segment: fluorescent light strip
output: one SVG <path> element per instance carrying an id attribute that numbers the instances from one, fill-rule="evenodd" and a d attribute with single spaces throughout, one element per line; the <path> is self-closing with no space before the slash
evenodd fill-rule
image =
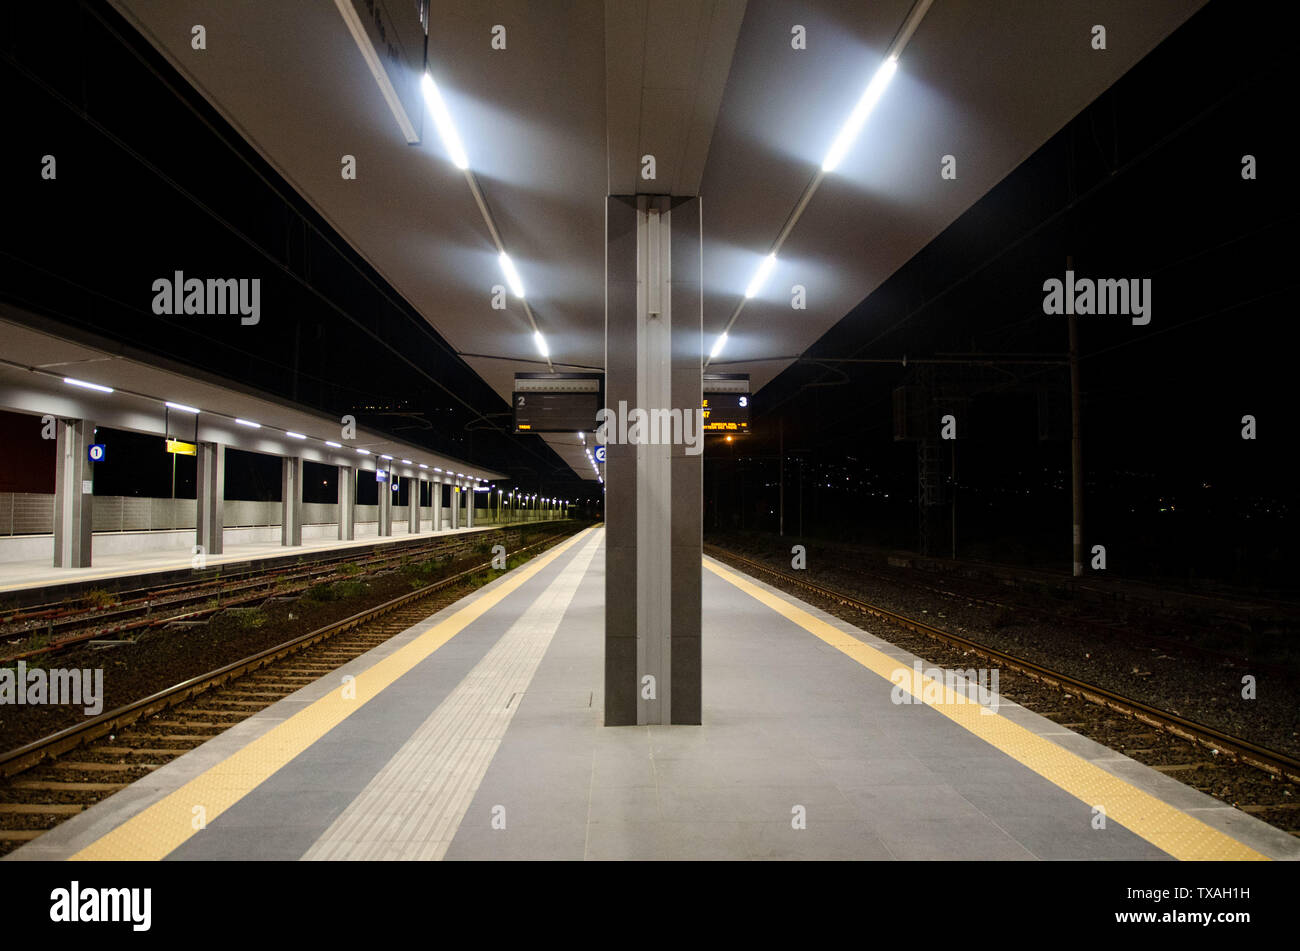
<path id="1" fill-rule="evenodd" d="M 452 162 L 460 169 L 465 170 L 469 169 L 469 160 L 447 107 L 437 86 L 431 75 L 426 70 L 421 79 L 421 89 L 430 112 L 434 120 L 444 146 Z"/>
<path id="2" fill-rule="evenodd" d="M 342 444 L 328 440 L 324 442 L 328 446 L 335 448 L 342 448 Z"/>
<path id="3" fill-rule="evenodd" d="M 522 301 L 531 326 L 535 332 L 539 333 L 534 315 L 526 299 L 523 283 L 506 250 L 490 211 L 478 185 L 459 135 L 442 95 L 431 74 L 426 70 L 421 77 L 421 87 L 428 109 L 433 117 L 444 146 L 453 163 L 465 173 L 469 186 L 499 253 L 499 262 L 513 293 Z M 543 343 L 540 348 L 550 367 L 550 356 Z"/>
<path id="4" fill-rule="evenodd" d="M 109 394 L 114 392 L 113 388 L 106 386 L 72 378 L 65 377 L 62 381 L 66 384 Z"/>
<path id="5" fill-rule="evenodd" d="M 260 423 L 240 418 L 236 418 L 234 423 L 250 428 L 258 429 L 262 428 Z"/>
<path id="6" fill-rule="evenodd" d="M 358 447 L 355 451 L 359 454 L 365 455 L 369 455 L 371 454 L 370 450 L 359 448 Z"/>
<path id="7" fill-rule="evenodd" d="M 776 261 L 776 253 L 768 253 L 761 263 L 757 271 L 744 292 L 745 299 L 752 298 L 759 293 L 767 280 Z"/>
<path id="8" fill-rule="evenodd" d="M 499 263 L 513 294 L 520 299 L 526 298 L 523 284 L 515 265 L 507 253 L 503 250 L 499 255 Z"/>
<path id="9" fill-rule="evenodd" d="M 286 431 L 285 434 L 288 437 L 301 440 L 305 440 L 307 437 L 303 434 L 298 433 L 290 431 Z"/>
<path id="10" fill-rule="evenodd" d="M 728 338 L 728 334 L 724 331 L 716 340 L 710 352 L 710 359 L 716 359 L 724 348 Z"/>
<path id="11" fill-rule="evenodd" d="M 897 55 L 891 55 L 876 71 L 863 94 L 838 134 L 822 163 L 822 171 L 828 173 L 834 171 L 846 155 L 897 69 Z"/>
<path id="12" fill-rule="evenodd" d="M 534 331 L 534 342 L 540 354 L 544 357 L 549 359 L 549 351 L 545 339 L 540 330 Z"/>
<path id="13" fill-rule="evenodd" d="M 915 0 L 901 28 L 890 45 L 884 60 L 873 75 L 861 97 L 837 134 L 818 171 L 804 190 L 772 246 L 769 258 L 774 258 L 806 209 L 825 176 L 839 166 L 896 72 L 899 59 L 932 5 L 933 0 Z M 706 367 L 720 352 L 728 333 L 738 319 L 746 301 L 760 290 L 765 277 L 764 263 L 744 296 L 739 302 L 722 329 L 722 333 L 711 354 L 705 361 Z"/>
<path id="14" fill-rule="evenodd" d="M 167 408 L 191 414 L 198 414 L 200 410 L 194 407 L 170 401 L 165 401 L 165 405 Z"/>
<path id="15" fill-rule="evenodd" d="M 384 454 L 381 454 L 380 458 L 391 461 L 394 458 L 390 455 Z"/>

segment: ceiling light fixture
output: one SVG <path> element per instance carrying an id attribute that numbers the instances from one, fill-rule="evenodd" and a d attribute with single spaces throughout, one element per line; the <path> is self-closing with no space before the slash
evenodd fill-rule
<path id="1" fill-rule="evenodd" d="M 465 150 L 445 102 L 431 74 L 426 69 L 421 78 L 421 88 L 428 107 L 435 121 L 445 148 L 453 163 L 465 173 L 466 180 L 499 255 L 499 262 L 512 291 L 522 302 L 531 329 L 536 333 L 540 332 L 534 315 L 525 295 L 525 290 L 517 270 L 510 259 L 485 197 L 472 170 Z M 548 351 L 542 351 L 549 367 L 553 369 Z"/>
<path id="2" fill-rule="evenodd" d="M 503 249 L 499 255 L 499 263 L 513 294 L 520 299 L 525 299 L 525 288 L 512 260 Z"/>
<path id="3" fill-rule="evenodd" d="M 441 93 L 431 75 L 426 70 L 421 79 L 421 89 L 430 112 L 434 120 L 444 146 L 451 160 L 459 168 L 466 171 L 469 167 L 469 160 Z"/>
<path id="4" fill-rule="evenodd" d="M 752 298 L 759 293 L 767 280 L 776 261 L 776 255 L 775 252 L 768 254 L 760 264 L 757 271 L 744 292 L 745 299 Z"/>
<path id="5" fill-rule="evenodd" d="M 916 0 L 886 52 L 884 61 L 876 70 L 859 100 L 837 134 L 819 169 L 807 184 L 771 247 L 768 258 L 774 259 L 806 209 L 824 178 L 839 165 L 849 150 L 897 70 L 898 62 L 904 50 L 932 5 L 933 0 Z M 704 362 L 705 368 L 718 355 L 728 333 L 734 325 L 747 301 L 762 285 L 757 275 L 745 296 L 740 300 L 724 326 L 712 353 Z M 761 265 L 759 275 L 764 274 Z"/>
<path id="6" fill-rule="evenodd" d="M 710 352 L 710 360 L 717 358 L 724 348 L 728 338 L 728 334 L 724 331 L 716 340 Z"/>
<path id="7" fill-rule="evenodd" d="M 290 431 L 286 431 L 285 435 L 288 437 L 301 440 L 305 440 L 307 437 L 303 434 L 298 433 Z"/>
<path id="8" fill-rule="evenodd" d="M 234 423 L 250 428 L 258 429 L 262 428 L 260 423 L 240 418 L 236 418 Z"/>
<path id="9" fill-rule="evenodd" d="M 876 71 L 866 89 L 836 137 L 821 166 L 823 172 L 832 172 L 839 165 L 856 139 L 864 124 L 897 70 L 897 55 L 890 55 Z"/>
<path id="10" fill-rule="evenodd" d="M 534 342 L 540 354 L 544 357 L 549 359 L 549 351 L 545 339 L 540 330 L 534 331 Z"/>
<path id="11" fill-rule="evenodd" d="M 113 388 L 106 386 L 76 379 L 64 377 L 63 381 L 65 384 L 110 394 L 114 392 Z"/>
<path id="12" fill-rule="evenodd" d="M 194 407 L 170 401 L 166 401 L 164 405 L 168 408 L 179 411 L 191 414 L 198 414 L 200 410 Z"/>

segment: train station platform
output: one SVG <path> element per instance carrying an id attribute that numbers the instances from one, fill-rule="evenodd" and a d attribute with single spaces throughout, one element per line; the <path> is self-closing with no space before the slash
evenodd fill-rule
<path id="1" fill-rule="evenodd" d="M 895 683 L 917 658 L 867 633 L 709 559 L 704 562 L 704 723 L 700 726 L 602 726 L 604 531 L 592 527 L 76 816 L 10 855 L 9 859 L 968 859 L 1279 859 L 1300 857 L 1300 841 L 995 695 L 964 703 L 948 685 Z M 896 702 L 915 690 L 927 703 Z"/>
<path id="2" fill-rule="evenodd" d="M 193 577 L 196 566 L 189 550 L 157 550 L 100 555 L 92 567 L 82 568 L 52 567 L 47 560 L 0 563 L 0 603 L 30 601 L 24 594 L 38 592 L 44 602 L 74 596 L 78 590 L 93 585 L 112 587 L 113 582 L 129 580 L 133 586 L 149 583 L 164 584 Z M 391 545 L 408 546 L 439 538 L 470 535 L 536 523 L 532 522 L 503 522 L 411 534 L 395 527 L 391 536 L 366 535 L 350 540 L 331 538 L 304 539 L 301 545 L 286 546 L 277 541 L 227 545 L 221 555 L 205 555 L 201 570 L 219 567 L 245 566 L 270 568 L 329 557 L 335 553 L 353 550 L 372 550 Z"/>

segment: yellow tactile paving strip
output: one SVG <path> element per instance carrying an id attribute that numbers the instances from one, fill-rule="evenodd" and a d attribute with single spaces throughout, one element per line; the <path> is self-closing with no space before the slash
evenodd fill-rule
<path id="1" fill-rule="evenodd" d="M 355 699 L 345 698 L 342 685 L 131 818 L 72 856 L 73 860 L 160 860 L 200 831 L 198 807 L 202 807 L 202 818 L 209 823 L 357 710 L 586 537 L 596 529 L 587 529 L 503 579 L 503 583 L 424 631 L 406 645 L 355 677 Z"/>
<path id="2" fill-rule="evenodd" d="M 889 656 L 713 562 L 704 565 L 716 575 L 888 681 L 903 679 L 902 686 L 919 701 L 921 689 L 933 696 L 937 689 L 945 700 L 927 705 L 1088 805 L 1103 807 L 1108 820 L 1112 820 L 1179 860 L 1267 860 L 1267 856 L 1046 739 L 958 694 L 947 686 L 927 678 L 914 685 L 911 669 Z M 890 680 L 900 669 L 910 676 Z"/>

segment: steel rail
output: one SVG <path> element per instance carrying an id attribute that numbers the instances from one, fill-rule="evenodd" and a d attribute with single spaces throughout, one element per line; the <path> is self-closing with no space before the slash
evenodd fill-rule
<path id="1" fill-rule="evenodd" d="M 118 730 L 142 718 L 178 704 L 214 687 L 300 651 L 332 636 L 371 622 L 399 608 L 451 586 L 492 566 L 489 561 L 469 568 L 416 590 L 228 664 L 216 670 L 199 675 L 10 751 L 0 754 L 0 777 L 8 777 L 24 771 L 89 741 Z M 525 552 L 567 536 L 560 533 L 519 549 L 514 554 Z"/>

